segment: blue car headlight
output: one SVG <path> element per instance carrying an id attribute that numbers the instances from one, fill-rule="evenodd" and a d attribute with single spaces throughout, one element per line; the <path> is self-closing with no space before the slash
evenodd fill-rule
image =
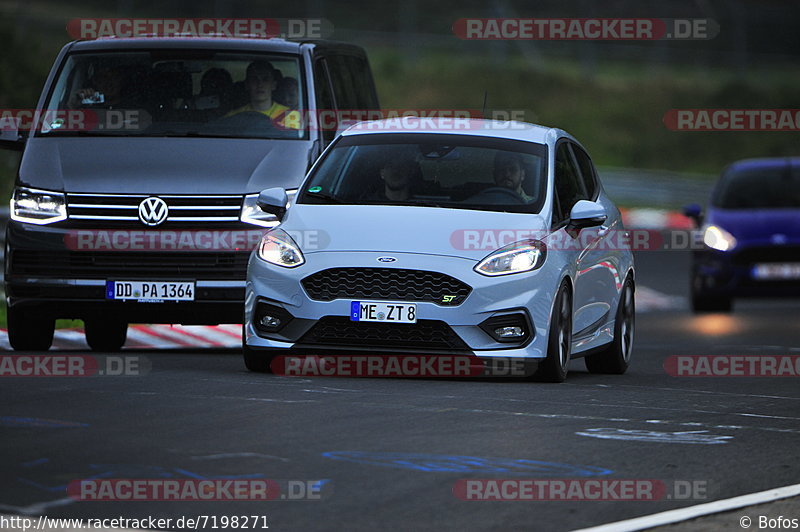
<path id="1" fill-rule="evenodd" d="M 474 270 L 482 275 L 495 276 L 526 272 L 534 270 L 542 266 L 546 256 L 546 247 L 544 243 L 538 240 L 526 240 L 511 244 L 495 251 L 483 259 L 475 266 Z"/>
<path id="2" fill-rule="evenodd" d="M 731 251 L 737 244 L 736 238 L 723 228 L 715 225 L 707 225 L 703 231 L 703 243 L 710 248 L 720 251 Z"/>
<path id="3" fill-rule="evenodd" d="M 10 202 L 10 216 L 12 220 L 39 225 L 43 225 L 65 220 L 67 216 L 65 195 L 60 192 L 54 192 L 23 187 L 16 187 Z"/>
<path id="4" fill-rule="evenodd" d="M 305 261 L 304 257 L 299 247 L 291 237 L 285 231 L 276 228 L 266 233 L 263 237 L 257 249 L 257 256 L 261 259 L 269 263 L 288 268 L 292 268 L 302 265 Z"/>

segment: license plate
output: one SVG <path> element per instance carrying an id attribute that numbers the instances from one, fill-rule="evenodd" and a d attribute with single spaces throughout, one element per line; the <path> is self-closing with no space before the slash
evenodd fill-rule
<path id="1" fill-rule="evenodd" d="M 193 301 L 195 292 L 195 282 L 155 281 L 107 281 L 106 290 L 106 298 L 118 300 L 136 300 L 142 302 L 187 301 Z"/>
<path id="2" fill-rule="evenodd" d="M 800 279 L 800 263 L 773 263 L 769 264 L 756 264 L 752 271 L 753 278 L 761 280 L 785 280 Z"/>
<path id="3" fill-rule="evenodd" d="M 373 322 L 406 323 L 416 323 L 416 304 L 381 302 L 374 302 L 352 301 L 351 306 L 350 321 Z"/>

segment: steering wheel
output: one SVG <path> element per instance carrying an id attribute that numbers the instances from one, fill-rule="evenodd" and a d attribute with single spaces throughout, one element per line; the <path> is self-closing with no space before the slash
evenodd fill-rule
<path id="1" fill-rule="evenodd" d="M 516 204 L 526 204 L 525 200 L 518 194 L 512 190 L 505 187 L 496 186 L 485 189 L 474 195 L 467 200 L 468 203 L 477 203 L 477 199 L 492 198 L 492 197 L 497 198 L 502 202 L 507 202 L 510 200 Z"/>

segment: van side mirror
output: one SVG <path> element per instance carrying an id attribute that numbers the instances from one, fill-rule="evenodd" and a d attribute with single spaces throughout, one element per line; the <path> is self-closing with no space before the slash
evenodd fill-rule
<path id="1" fill-rule="evenodd" d="M 274 215 L 280 220 L 284 215 L 287 209 L 288 201 L 288 196 L 286 190 L 281 187 L 275 187 L 273 188 L 265 189 L 259 193 L 256 204 L 263 211 Z"/>
<path id="2" fill-rule="evenodd" d="M 698 204 L 690 204 L 683 207 L 683 214 L 687 217 L 693 220 L 695 224 L 698 228 L 702 225 L 703 219 L 702 207 Z"/>
<path id="3" fill-rule="evenodd" d="M 605 209 L 600 203 L 586 200 L 580 200 L 575 203 L 570 212 L 570 218 L 567 229 L 576 230 L 602 225 L 606 221 L 607 217 Z"/>
<path id="4" fill-rule="evenodd" d="M 20 133 L 20 117 L 7 117 L 5 118 L 0 118 L 0 148 L 10 149 L 20 151 L 24 150 L 25 138 Z"/>

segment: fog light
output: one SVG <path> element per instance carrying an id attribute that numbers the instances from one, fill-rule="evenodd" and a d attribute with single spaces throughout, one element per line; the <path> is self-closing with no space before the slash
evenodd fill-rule
<path id="1" fill-rule="evenodd" d="M 281 325 L 281 320 L 275 316 L 265 315 L 260 320 L 260 325 L 265 328 L 271 328 L 276 329 Z"/>
<path id="2" fill-rule="evenodd" d="M 293 317 L 289 312 L 282 308 L 259 300 L 256 305 L 253 318 L 253 323 L 258 333 L 276 333 L 286 327 L 288 323 L 292 321 Z"/>
<path id="3" fill-rule="evenodd" d="M 526 333 L 524 329 L 518 326 L 511 327 L 499 327 L 494 329 L 495 336 L 499 338 L 520 338 L 524 337 Z"/>
<path id="4" fill-rule="evenodd" d="M 529 317 L 525 311 L 507 311 L 508 313 L 501 314 L 490 317 L 481 323 L 479 327 L 496 341 L 502 343 L 515 344 L 522 345 L 529 341 L 535 333 Z"/>

